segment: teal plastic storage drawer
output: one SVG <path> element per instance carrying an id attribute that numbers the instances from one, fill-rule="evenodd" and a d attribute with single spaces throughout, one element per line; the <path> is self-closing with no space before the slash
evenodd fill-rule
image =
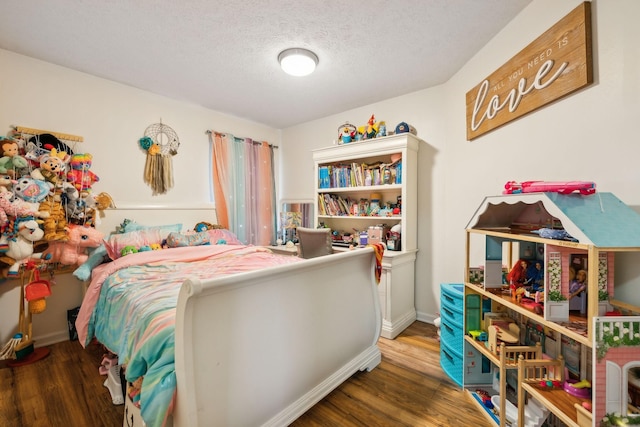
<path id="1" fill-rule="evenodd" d="M 457 353 L 447 346 L 447 344 L 441 341 L 441 348 L 440 363 L 443 370 L 454 382 L 460 386 L 463 386 L 463 356 Z"/>
<path id="2" fill-rule="evenodd" d="M 441 284 L 441 302 L 448 305 L 452 307 L 460 307 L 462 310 L 462 306 L 464 294 L 464 284 Z"/>
<path id="3" fill-rule="evenodd" d="M 441 325 L 440 329 L 441 333 L 441 342 L 445 342 L 448 346 L 458 354 L 463 356 L 463 347 L 464 337 L 462 325 L 450 320 L 447 315 L 445 310 L 442 310 L 441 319 Z"/>
<path id="4" fill-rule="evenodd" d="M 463 308 L 464 302 L 464 285 L 460 284 L 441 284 L 441 323 L 440 327 L 441 359 L 441 366 L 446 374 L 459 385 L 462 386 L 463 380 L 464 338 L 464 312 Z"/>

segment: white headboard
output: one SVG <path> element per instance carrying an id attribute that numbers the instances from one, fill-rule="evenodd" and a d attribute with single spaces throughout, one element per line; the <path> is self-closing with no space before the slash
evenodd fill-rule
<path id="1" fill-rule="evenodd" d="M 106 209 L 100 218 L 100 222 L 95 227 L 106 234 L 115 231 L 117 226 L 121 224 L 125 219 L 133 220 L 143 225 L 159 225 L 183 223 L 183 231 L 192 229 L 199 222 L 208 222 L 212 224 L 216 224 L 217 218 L 214 205 L 210 204 L 183 206 L 155 205 L 119 205 L 115 208 Z"/>

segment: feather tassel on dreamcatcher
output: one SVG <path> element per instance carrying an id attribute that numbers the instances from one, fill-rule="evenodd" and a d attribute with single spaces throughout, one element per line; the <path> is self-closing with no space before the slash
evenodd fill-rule
<path id="1" fill-rule="evenodd" d="M 144 182 L 151 187 L 153 191 L 153 195 L 164 194 L 172 187 L 174 182 L 172 166 L 172 157 L 177 154 L 177 151 L 180 144 L 178 136 L 174 130 L 161 122 L 148 126 L 145 132 L 145 136 L 139 140 L 141 148 L 146 151 L 146 160 L 144 172 Z"/>

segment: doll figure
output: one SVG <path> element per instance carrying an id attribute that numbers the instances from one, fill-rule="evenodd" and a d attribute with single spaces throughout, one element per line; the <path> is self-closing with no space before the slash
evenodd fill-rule
<path id="1" fill-rule="evenodd" d="M 519 259 L 514 265 L 510 272 L 508 273 L 507 278 L 509 285 L 516 288 L 524 286 L 526 279 L 526 273 L 528 266 L 527 260 Z"/>
<path id="2" fill-rule="evenodd" d="M 544 279 L 544 272 L 542 268 L 542 261 L 537 260 L 531 264 L 526 271 L 526 276 L 525 285 L 531 287 L 531 291 L 535 292 L 542 291 L 544 287 L 543 281 Z"/>
<path id="3" fill-rule="evenodd" d="M 569 290 L 570 294 L 568 300 L 578 295 L 586 290 L 587 282 L 587 274 L 586 270 L 581 269 L 576 272 L 575 277 L 570 283 Z"/>

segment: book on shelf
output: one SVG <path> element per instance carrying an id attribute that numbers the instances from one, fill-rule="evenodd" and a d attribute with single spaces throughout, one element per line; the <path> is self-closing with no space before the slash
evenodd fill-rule
<path id="1" fill-rule="evenodd" d="M 369 164 L 353 162 L 350 164 L 342 164 L 322 165 L 318 167 L 318 188 L 322 189 L 335 188 L 364 187 L 375 185 L 396 184 L 402 184 L 402 161 L 399 160 L 393 163 L 387 163 L 377 162 Z"/>

